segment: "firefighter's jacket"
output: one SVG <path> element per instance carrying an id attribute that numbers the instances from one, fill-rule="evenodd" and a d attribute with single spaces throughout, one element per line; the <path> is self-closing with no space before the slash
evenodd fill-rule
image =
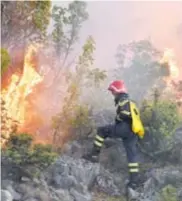
<path id="1" fill-rule="evenodd" d="M 139 135 L 140 138 L 143 138 L 144 134 L 144 128 L 142 122 L 140 118 L 140 114 L 139 110 L 134 102 L 135 101 L 130 100 L 128 94 L 121 94 L 115 99 L 116 109 L 116 115 L 115 120 L 116 124 L 121 123 L 124 121 L 131 125 L 132 130 L 135 134 Z"/>

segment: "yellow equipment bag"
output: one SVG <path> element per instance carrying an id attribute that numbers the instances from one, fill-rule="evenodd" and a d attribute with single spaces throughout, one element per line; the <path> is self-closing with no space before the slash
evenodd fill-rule
<path id="1" fill-rule="evenodd" d="M 145 133 L 143 124 L 140 117 L 140 113 L 135 103 L 131 101 L 130 102 L 130 108 L 132 120 L 132 131 L 136 134 L 141 138 L 143 138 Z"/>

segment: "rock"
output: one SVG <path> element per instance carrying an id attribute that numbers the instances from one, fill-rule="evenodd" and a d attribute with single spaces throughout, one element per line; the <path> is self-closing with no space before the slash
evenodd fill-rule
<path id="1" fill-rule="evenodd" d="M 26 168 L 23 168 L 11 162 L 8 158 L 4 157 L 3 156 L 1 160 L 2 180 L 10 179 L 9 180 L 17 182 L 21 182 L 20 181 L 23 176 L 27 177 L 27 175 Z"/>
<path id="2" fill-rule="evenodd" d="M 6 188 L 11 194 L 13 198 L 13 200 L 18 200 L 19 201 L 21 198 L 22 197 L 21 194 L 17 193 L 12 187 L 13 186 L 8 185 L 10 186 L 7 186 Z"/>
<path id="3" fill-rule="evenodd" d="M 33 178 L 33 182 L 36 184 L 41 184 L 41 181 L 37 178 Z"/>
<path id="4" fill-rule="evenodd" d="M 126 152 L 124 148 L 123 144 L 121 140 L 113 141 L 107 140 L 106 143 L 107 144 L 112 142 L 113 144 L 113 145 L 107 148 L 105 148 L 101 151 L 100 158 L 100 162 L 102 166 L 106 169 L 109 169 L 110 172 L 127 172 L 127 163 Z"/>
<path id="5" fill-rule="evenodd" d="M 22 177 L 21 180 L 22 181 L 26 182 L 30 181 L 30 178 L 26 177 Z"/>
<path id="6" fill-rule="evenodd" d="M 35 193 L 34 197 L 40 201 L 51 201 L 50 195 L 49 194 L 51 193 L 44 191 L 46 190 L 40 188 L 36 190 Z"/>
<path id="7" fill-rule="evenodd" d="M 13 201 L 13 197 L 9 191 L 5 190 L 1 190 L 1 201 Z"/>
<path id="8" fill-rule="evenodd" d="M 29 184 L 21 183 L 15 187 L 16 191 L 19 193 L 23 195 L 27 195 L 32 193 L 31 192 L 33 191 L 33 186 Z"/>
<path id="9" fill-rule="evenodd" d="M 131 200 L 136 200 L 140 199 L 139 196 L 140 198 L 140 193 L 130 188 L 128 190 L 128 199 Z"/>
<path id="10" fill-rule="evenodd" d="M 33 199 L 37 199 L 38 201 L 42 200 L 40 198 L 41 194 L 40 187 L 35 188 L 37 187 L 33 185 L 35 184 L 31 182 L 29 183 L 25 182 L 27 183 L 21 183 L 15 187 L 16 191 L 20 193 L 22 196 L 22 200 Z"/>
<path id="11" fill-rule="evenodd" d="M 81 152 L 86 149 L 86 145 L 90 144 L 90 142 L 84 144 L 84 149 L 81 142 L 74 142 L 72 147 L 70 146 L 64 154 L 58 158 L 56 162 L 43 172 L 42 172 L 38 178 L 31 180 L 24 175 L 23 180 L 14 180 L 12 176 L 9 177 L 4 173 L 13 174 L 15 173 L 11 171 L 12 167 L 6 172 L 5 170 L 3 175 L 6 180 L 2 180 L 2 187 L 7 190 L 12 199 L 3 201 L 12 201 L 13 197 L 19 201 L 91 201 L 92 199 L 93 192 L 97 191 L 99 195 L 103 192 L 108 200 L 117 197 L 114 200 L 121 198 L 125 195 L 125 182 L 128 177 L 128 170 L 124 147 L 123 148 L 122 142 L 119 142 L 103 149 L 100 156 L 100 163 L 92 163 L 81 158 Z M 159 168 L 154 168 L 153 163 L 142 175 L 145 179 L 144 187 L 136 191 L 131 190 L 130 195 L 137 201 L 159 201 L 160 193 L 164 192 L 164 188 L 168 185 L 174 186 L 177 190 L 177 194 L 180 199 L 182 196 L 182 190 L 178 189 L 182 186 L 182 168 L 179 164 L 174 166 L 167 166 Z M 6 163 L 3 163 L 3 168 L 6 169 Z M 102 198 L 98 201 L 104 200 Z"/>
<path id="12" fill-rule="evenodd" d="M 74 201 L 91 201 L 92 200 L 92 196 L 88 193 L 87 194 L 83 194 L 78 192 L 74 189 L 72 189 L 71 188 L 70 193 L 74 198 Z"/>
<path id="13" fill-rule="evenodd" d="M 40 185 L 35 184 L 37 183 L 29 182 L 31 183 L 28 183 L 24 184 L 26 183 L 19 184 L 16 188 L 16 190 L 22 194 L 22 199 L 23 201 L 29 199 L 37 199 L 39 201 L 52 201 L 50 196 L 52 191 L 51 190 L 48 186 L 44 187 L 46 186 L 40 184 Z"/>
<path id="14" fill-rule="evenodd" d="M 38 199 L 34 198 L 29 198 L 24 201 L 40 201 Z"/>
<path id="15" fill-rule="evenodd" d="M 167 185 L 170 184 L 176 186 L 176 187 L 182 185 L 182 172 L 180 167 L 176 167 L 170 166 L 169 167 L 157 169 L 154 171 L 153 172 L 151 176 L 152 176 L 152 177 L 155 181 L 155 186 L 159 187 L 157 188 L 162 188 Z"/>
<path id="16" fill-rule="evenodd" d="M 58 175 L 54 177 L 54 186 L 55 188 L 70 189 L 70 188 L 75 186 L 76 185 L 76 181 L 74 177 L 72 176 L 68 176 L 70 175 L 64 176 Z"/>
<path id="17" fill-rule="evenodd" d="M 84 148 L 78 141 L 74 141 L 70 143 L 68 143 L 64 146 L 64 150 L 63 151 L 66 155 L 76 158 L 81 158 L 84 152 Z"/>
<path id="18" fill-rule="evenodd" d="M 140 201 L 161 201 L 166 200 L 166 196 L 167 197 L 173 196 L 173 198 L 177 197 L 176 188 L 182 185 L 182 174 L 180 168 L 181 167 L 171 167 L 173 166 L 168 167 L 155 169 L 151 172 L 150 177 L 148 177 L 148 180 L 144 183 L 144 187 L 140 189 L 140 193 L 137 199 L 135 200 Z M 175 191 L 175 196 L 174 194 Z"/>
<path id="19" fill-rule="evenodd" d="M 60 201 L 58 200 L 65 201 L 74 201 L 74 198 L 71 196 L 69 191 L 68 190 L 58 189 L 54 191 L 54 196 L 52 198 L 56 201 Z"/>
<path id="20" fill-rule="evenodd" d="M 101 151 L 99 163 L 106 169 L 108 169 L 112 172 L 124 171 L 125 173 L 127 170 L 127 162 L 126 153 L 123 145 L 122 140 L 110 139 L 106 139 L 104 144 L 104 148 Z M 93 138 L 88 138 L 90 139 L 80 139 L 71 143 L 67 143 L 65 146 L 64 151 L 65 155 L 68 155 L 75 159 L 79 159 L 85 154 L 89 153 L 91 150 L 93 146 Z"/>
<path id="21" fill-rule="evenodd" d="M 168 159 L 171 163 L 172 164 L 180 164 L 181 166 L 182 162 L 182 128 L 179 128 L 175 133 L 174 137 L 173 138 L 173 148 L 169 156 L 168 155 Z"/>
<path id="22" fill-rule="evenodd" d="M 1 187 L 2 189 L 6 189 L 7 186 L 13 186 L 14 184 L 14 182 L 10 180 L 6 179 L 5 180 L 1 180 Z"/>
<path id="23" fill-rule="evenodd" d="M 179 143 L 182 144 L 182 127 L 180 128 L 178 128 L 175 133 L 174 136 L 174 140 Z"/>
<path id="24" fill-rule="evenodd" d="M 98 177 L 97 175 L 96 182 L 97 180 L 98 189 L 101 191 L 113 196 L 116 196 L 121 195 L 121 190 L 116 185 L 114 181 L 114 175 L 113 175 L 107 171 L 105 170 L 104 172 L 104 169 Z"/>
<path id="25" fill-rule="evenodd" d="M 143 192 L 142 197 L 143 195 L 143 199 L 145 199 L 149 198 L 153 200 L 153 197 L 155 197 L 156 185 L 155 180 L 153 178 L 149 178 L 144 184 Z"/>
<path id="26" fill-rule="evenodd" d="M 182 200 L 182 189 L 181 187 L 178 191 L 178 196 L 179 200 Z"/>
<path id="27" fill-rule="evenodd" d="M 63 155 L 65 156 L 60 157 L 57 161 L 53 166 L 49 168 L 49 170 L 45 176 L 48 183 L 54 186 L 56 183 L 56 186 L 62 186 L 63 188 L 64 184 L 65 184 L 72 188 L 80 185 L 80 183 L 84 186 L 91 186 L 97 175 L 99 174 L 100 168 L 99 164 L 95 164 L 88 162 L 83 159 L 80 159 L 76 160 L 68 156 Z"/>
<path id="28" fill-rule="evenodd" d="M 92 163 L 87 161 L 83 159 L 75 159 L 69 156 L 63 155 L 63 156 L 59 158 L 53 166 L 49 168 L 48 172 L 45 175 L 45 179 L 50 186 L 51 184 L 53 188 L 58 188 L 63 190 L 70 189 L 70 195 L 74 197 L 74 199 L 79 201 L 83 200 L 88 201 L 86 200 L 91 200 L 91 194 L 88 192 L 95 186 L 96 186 L 101 190 L 111 195 L 120 195 L 122 194 L 121 190 L 117 186 L 118 183 L 120 183 L 119 187 L 124 185 L 124 182 L 122 180 L 122 176 L 120 176 L 120 180 L 118 180 L 117 175 L 115 180 L 114 181 L 114 176 L 103 168 L 101 170 L 101 167 L 99 163 Z M 63 198 L 64 196 L 64 192 L 62 196 Z M 57 191 L 54 192 L 57 193 Z M 67 200 L 67 198 L 64 199 Z"/>

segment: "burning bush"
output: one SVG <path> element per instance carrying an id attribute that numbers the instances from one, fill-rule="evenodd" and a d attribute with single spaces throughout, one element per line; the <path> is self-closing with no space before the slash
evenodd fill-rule
<path id="1" fill-rule="evenodd" d="M 8 113 L 8 111 L 5 105 L 5 102 L 2 97 L 1 102 L 1 145 L 5 145 L 4 144 L 11 134 L 11 133 L 15 133 L 17 129 L 17 121 L 16 121 L 13 119 L 11 117 Z"/>
<path id="2" fill-rule="evenodd" d="M 50 72 L 50 66 L 44 65 L 45 66 L 39 65 L 38 58 L 41 54 L 45 53 L 41 45 L 39 44 L 32 44 L 26 49 L 21 73 L 16 72 L 9 77 L 8 76 L 9 84 L 3 88 L 2 95 L 7 115 L 11 117 L 12 121 L 9 123 L 6 122 L 5 124 L 11 124 L 15 119 L 18 132 L 27 132 L 37 137 L 33 138 L 38 142 L 42 141 L 47 142 L 54 141 L 55 137 L 59 136 L 61 142 L 56 141 L 61 145 L 65 137 L 68 138 L 71 133 L 73 126 L 84 119 L 84 126 L 86 123 L 86 113 L 88 113 L 89 109 L 87 105 L 81 101 L 81 96 L 85 87 L 89 89 L 88 84 L 93 88 L 93 84 L 97 84 L 106 77 L 105 72 L 97 68 L 93 68 L 93 58 L 92 54 L 95 49 L 95 44 L 93 38 L 89 37 L 84 46 L 82 54 L 78 58 L 78 62 L 75 63 L 74 70 L 70 69 L 60 71 L 59 79 L 54 77 Z M 52 117 L 56 115 L 56 127 L 54 122 L 54 126 L 55 130 L 54 135 L 50 124 Z M 5 141 L 12 132 L 12 131 L 6 129 L 7 125 L 5 127 L 5 132 L 8 133 Z M 53 61 L 52 57 L 46 59 Z M 47 69 L 49 72 L 45 73 Z"/>
<path id="3" fill-rule="evenodd" d="M 43 120 L 43 116 L 40 112 L 39 102 L 36 100 L 40 98 L 38 95 L 38 84 L 42 83 L 43 77 L 38 72 L 38 67 L 35 61 L 35 55 L 37 54 L 38 46 L 37 44 L 31 44 L 25 52 L 25 57 L 21 59 L 25 60 L 24 61 L 23 66 L 18 66 L 16 71 L 11 76 L 3 77 L 3 78 L 8 80 L 7 84 L 2 88 L 2 100 L 1 102 L 2 112 L 1 116 L 2 120 L 2 135 L 3 139 L 1 141 L 2 145 L 8 139 L 10 134 L 17 132 L 15 131 L 22 132 L 35 133 L 42 124 Z M 21 67 L 23 70 L 20 74 L 19 70 Z M 42 106 L 44 101 L 40 100 Z"/>
<path id="4" fill-rule="evenodd" d="M 50 145 L 37 144 L 33 144 L 33 139 L 31 135 L 24 133 L 20 134 L 15 134 L 11 135 L 11 136 L 6 144 L 6 147 L 4 148 L 2 153 L 5 158 L 10 162 L 12 166 L 15 166 L 22 171 L 21 172 L 19 176 L 19 179 L 24 175 L 31 177 L 36 175 L 45 168 L 49 166 L 55 159 L 57 155 L 56 153 L 52 151 L 52 146 Z"/>

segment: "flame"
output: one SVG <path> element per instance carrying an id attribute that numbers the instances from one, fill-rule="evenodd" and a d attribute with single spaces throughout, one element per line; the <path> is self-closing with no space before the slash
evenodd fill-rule
<path id="1" fill-rule="evenodd" d="M 168 78 L 170 78 L 172 80 L 178 79 L 179 77 L 179 73 L 180 75 L 179 69 L 175 60 L 175 55 L 173 50 L 171 49 L 166 48 L 166 50 L 164 52 L 162 59 L 160 60 L 160 64 L 167 64 L 168 69 L 169 67 L 168 71 L 169 69 L 169 74 L 170 74 Z"/>
<path id="2" fill-rule="evenodd" d="M 2 90 L 2 101 L 3 99 L 5 105 L 3 106 L 6 108 L 8 117 L 9 117 L 10 121 L 9 121 L 5 123 L 10 125 L 6 127 L 11 127 L 13 121 L 19 122 L 18 123 L 18 127 L 21 128 L 26 122 L 26 113 L 30 112 L 32 111 L 27 111 L 29 104 L 28 98 L 31 93 L 32 95 L 35 86 L 39 83 L 41 83 L 43 79 L 43 77 L 36 72 L 32 59 L 32 57 L 36 51 L 37 51 L 38 47 L 37 45 L 32 45 L 30 46 L 29 46 L 25 55 L 24 62 L 24 66 L 23 73 L 22 75 L 18 74 L 13 74 L 11 77 L 11 81 L 9 85 L 9 86 Z"/>
<path id="3" fill-rule="evenodd" d="M 163 91 L 165 92 L 169 92 L 174 94 L 172 95 L 181 110 L 182 110 L 182 81 L 180 75 L 180 68 L 177 64 L 176 60 L 175 59 L 175 54 L 173 50 L 167 48 L 164 52 L 162 59 L 161 58 L 160 63 L 162 67 L 166 67 L 169 72 L 168 76 L 165 76 L 164 81 L 165 79 L 166 85 L 166 89 Z"/>

